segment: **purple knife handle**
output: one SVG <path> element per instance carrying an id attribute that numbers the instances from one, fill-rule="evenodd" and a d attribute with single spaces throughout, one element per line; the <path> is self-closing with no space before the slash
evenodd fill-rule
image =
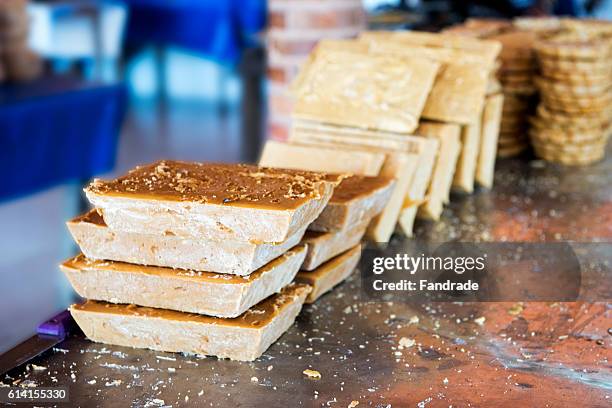
<path id="1" fill-rule="evenodd" d="M 68 310 L 65 310 L 37 327 L 37 333 L 40 335 L 45 335 L 57 337 L 63 339 L 68 335 L 74 323 L 70 313 Z"/>

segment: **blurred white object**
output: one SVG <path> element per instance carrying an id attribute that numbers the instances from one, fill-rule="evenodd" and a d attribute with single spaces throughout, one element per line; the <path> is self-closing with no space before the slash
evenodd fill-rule
<path id="1" fill-rule="evenodd" d="M 99 78 L 111 76 L 116 76 L 118 63 L 121 52 L 127 18 L 127 9 L 121 3 L 93 1 L 66 0 L 49 2 L 37 1 L 31 2 L 28 8 L 31 19 L 31 23 L 29 43 L 33 49 L 47 59 L 66 60 L 89 59 L 94 62 L 94 76 Z"/>

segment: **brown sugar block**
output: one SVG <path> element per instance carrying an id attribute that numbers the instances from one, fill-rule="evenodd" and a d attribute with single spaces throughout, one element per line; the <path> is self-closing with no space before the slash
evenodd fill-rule
<path id="1" fill-rule="evenodd" d="M 497 145 L 502 114 L 503 100 L 502 94 L 487 97 L 482 117 L 480 150 L 478 157 L 475 179 L 478 184 L 486 188 L 491 188 L 493 184 L 495 161 L 497 150 Z"/>
<path id="2" fill-rule="evenodd" d="M 258 164 L 269 167 L 288 168 L 313 171 L 324 171 L 332 173 L 348 173 L 361 175 L 374 176 L 378 175 L 385 159 L 384 152 L 372 152 L 348 147 L 344 149 L 339 149 L 332 147 L 307 145 L 293 142 L 283 143 L 268 140 L 265 146 Z"/>
<path id="3" fill-rule="evenodd" d="M 481 55 L 468 51 L 459 49 L 428 47 L 405 44 L 399 41 L 394 42 L 388 39 L 364 36 L 362 40 L 370 45 L 372 52 L 388 55 L 400 55 L 413 58 L 436 61 L 441 64 L 432 88 L 428 96 L 421 117 L 428 119 L 463 124 L 470 124 L 479 120 L 479 116 L 482 110 L 492 68 L 491 63 Z"/>
<path id="4" fill-rule="evenodd" d="M 371 177 L 354 175 L 342 180 L 340 184 L 335 188 L 334 193 L 320 216 L 309 226 L 309 230 L 322 231 L 333 231 L 346 229 L 353 225 L 362 224 L 368 221 L 381 212 L 387 204 L 391 196 L 395 183 L 394 179 L 382 177 Z"/>
<path id="5" fill-rule="evenodd" d="M 481 64 L 446 64 L 439 72 L 422 114 L 424 118 L 463 124 L 471 124 L 478 120 L 479 115 L 482 110 L 488 82 L 488 72 Z"/>
<path id="6" fill-rule="evenodd" d="M 397 164 L 397 151 L 406 152 L 411 156 L 416 156 L 416 168 L 410 176 L 412 180 L 406 180 L 409 186 L 404 199 L 405 204 L 398 204 L 391 198 L 388 205 L 382 213 L 393 208 L 395 204 L 400 205 L 400 212 L 405 210 L 411 212 L 404 219 L 414 218 L 418 206 L 424 201 L 426 191 L 429 185 L 439 147 L 439 142 L 436 138 L 428 137 L 418 137 L 406 135 L 395 135 L 389 134 L 385 136 L 371 131 L 349 131 L 345 128 L 334 136 L 334 142 L 320 142 L 320 140 L 327 140 L 327 137 L 317 137 L 318 132 L 313 132 L 307 136 L 299 127 L 293 127 L 291 140 L 307 140 L 311 143 L 324 145 L 339 149 L 345 148 L 342 142 L 351 139 L 351 143 L 346 144 L 360 144 L 360 148 L 370 151 L 380 151 L 386 153 L 386 160 L 381 171 L 382 176 L 387 170 L 390 177 L 401 178 L 393 171 L 388 171 Z M 393 232 L 386 229 L 395 225 L 386 225 L 384 230 L 389 234 Z M 406 235 L 411 235 L 411 228 L 405 231 Z M 375 137 L 368 137 L 373 133 L 378 135 Z"/>
<path id="7" fill-rule="evenodd" d="M 324 232 L 308 231 L 305 236 L 303 242 L 307 247 L 307 254 L 301 269 L 303 270 L 310 271 L 339 254 L 358 244 L 361 240 L 366 230 L 368 223 L 366 222 L 359 225 L 352 226 L 345 230 L 330 232 Z"/>
<path id="8" fill-rule="evenodd" d="M 102 210 L 105 223 L 113 230 L 164 235 L 173 235 L 211 240 L 229 240 L 262 242 L 282 242 L 315 220 L 324 208 L 332 194 L 334 186 L 340 181 L 332 182 L 329 175 L 312 172 L 233 164 L 190 163 L 174 161 L 164 161 L 136 168 L 113 181 L 94 180 L 85 190 L 90 203 Z"/>
<path id="9" fill-rule="evenodd" d="M 462 148 L 453 180 L 452 187 L 455 190 L 467 193 L 472 193 L 474 189 L 474 184 L 477 165 L 477 160 L 480 148 L 481 124 L 478 123 L 474 125 L 463 126 L 461 136 Z"/>
<path id="10" fill-rule="evenodd" d="M 411 133 L 416 127 L 427 97 L 433 84 L 439 64 L 428 60 L 417 60 L 405 57 L 334 50 L 316 49 L 303 68 L 293 87 L 294 95 L 296 99 L 294 117 L 307 120 L 315 120 L 338 125 L 343 125 L 369 129 L 377 129 L 401 133 Z"/>
<path id="11" fill-rule="evenodd" d="M 461 148 L 461 142 L 460 138 L 461 126 L 457 124 L 452 124 L 433 122 L 422 122 L 416 131 L 424 136 L 437 138 L 440 142 L 440 146 L 430 183 L 427 192 L 425 202 L 419 206 L 417 215 L 421 217 L 435 220 L 439 219 L 443 209 L 443 204 L 448 202 L 449 198 L 452 181 Z"/>
<path id="12" fill-rule="evenodd" d="M 406 199 L 409 195 L 413 180 L 417 171 L 419 156 L 415 154 L 403 153 L 389 153 L 381 172 L 382 176 L 392 177 L 396 178 L 396 184 L 390 199 L 388 203 L 380 214 L 374 218 L 369 225 L 366 233 L 368 238 L 374 242 L 381 243 L 388 242 L 394 232 Z"/>
<path id="13" fill-rule="evenodd" d="M 323 295 L 328 292 L 351 275 L 355 268 L 360 258 L 361 252 L 361 246 L 357 245 L 351 249 L 335 257 L 311 271 L 300 271 L 297 275 L 295 280 L 299 283 L 308 284 L 313 289 L 306 299 L 306 303 L 313 303 Z"/>
<path id="14" fill-rule="evenodd" d="M 170 268 L 144 266 L 112 261 L 100 261 L 90 260 L 81 255 L 62 263 L 61 268 L 78 294 L 85 298 L 116 303 L 127 303 L 151 307 L 222 317 L 236 317 L 260 301 L 275 293 L 291 282 L 302 264 L 306 254 L 306 249 L 304 245 L 293 248 L 246 277 L 241 276 L 181 270 Z"/>
<path id="15" fill-rule="evenodd" d="M 291 127 L 290 137 L 290 141 L 303 144 L 330 146 L 339 151 L 340 146 L 351 148 L 375 148 L 373 151 L 390 150 L 398 150 L 406 152 L 419 154 L 430 147 L 430 143 L 422 138 L 414 135 L 397 134 L 397 133 L 363 129 L 341 126 L 336 126 L 318 122 L 299 120 L 294 120 Z"/>
<path id="16" fill-rule="evenodd" d="M 236 318 L 219 318 L 175 311 L 94 301 L 88 301 L 83 304 L 71 305 L 70 310 L 73 317 L 86 336 L 92 341 L 122 346 L 151 349 L 160 351 L 202 354 L 243 361 L 253 361 L 263 354 L 293 323 L 310 291 L 310 286 L 298 284 L 288 286 L 279 293 L 264 300 Z"/>
<path id="17" fill-rule="evenodd" d="M 299 243 L 305 231 L 306 227 L 298 231 L 281 243 L 253 243 L 246 241 L 221 240 L 217 241 L 197 239 L 172 235 L 156 235 L 112 230 L 108 228 L 98 210 L 94 209 L 83 215 L 75 218 L 67 223 L 68 229 L 84 254 L 90 259 L 99 260 L 111 260 L 136 264 L 157 266 L 240 275 L 247 275 L 276 258 Z"/>

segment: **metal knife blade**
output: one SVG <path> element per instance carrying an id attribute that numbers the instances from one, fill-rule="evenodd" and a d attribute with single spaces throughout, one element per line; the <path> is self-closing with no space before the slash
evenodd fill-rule
<path id="1" fill-rule="evenodd" d="M 39 325 L 37 329 L 37 334 L 33 336 L 6 352 L 0 355 L 0 375 L 4 374 L 9 371 L 23 364 L 53 347 L 64 340 L 71 332 L 75 325 L 69 311 L 66 310 Z"/>

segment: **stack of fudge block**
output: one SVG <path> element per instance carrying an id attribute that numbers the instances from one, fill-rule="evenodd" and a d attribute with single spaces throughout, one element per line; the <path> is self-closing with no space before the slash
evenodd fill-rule
<path id="1" fill-rule="evenodd" d="M 366 237 L 375 242 L 387 242 L 398 228 L 405 236 L 412 236 L 415 217 L 439 220 L 445 204 L 449 202 L 451 189 L 471 193 L 476 183 L 488 188 L 492 186 L 497 144 L 503 101 L 499 86 L 492 86 L 501 46 L 498 42 L 421 32 L 378 32 L 363 32 L 357 40 L 321 40 L 302 68 L 293 85 L 295 99 L 291 132 L 287 143 L 268 141 L 259 164 L 313 171 L 346 172 L 368 176 L 378 175 L 396 178 L 395 187 L 385 208 L 368 226 Z"/>
<path id="2" fill-rule="evenodd" d="M 86 188 L 86 195 L 96 209 L 69 222 L 69 228 L 84 254 L 63 263 L 62 268 L 76 291 L 89 301 L 71 307 L 72 315 L 87 336 L 94 341 L 166 351 L 189 352 L 239 360 L 254 360 L 292 324 L 310 290 L 308 286 L 291 284 L 306 255 L 306 248 L 299 243 L 307 226 L 318 217 L 330 198 L 335 184 L 328 176 L 314 173 L 259 168 L 255 166 L 185 163 L 168 161 L 137 168 L 113 181 L 96 180 Z"/>
<path id="3" fill-rule="evenodd" d="M 418 126 L 419 118 L 432 85 L 439 65 L 435 62 L 394 55 L 368 54 L 364 44 L 348 40 L 326 40 L 319 43 L 294 82 L 295 104 L 289 143 L 267 142 L 260 164 L 306 169 L 314 171 L 347 171 L 363 175 L 376 175 L 395 178 L 397 181 L 388 204 L 369 226 L 366 233 L 369 240 L 387 243 L 397 226 L 407 235 L 412 235 L 412 225 L 419 206 L 425 199 L 438 150 L 438 141 L 432 138 L 416 137 L 412 133 Z M 363 163 L 363 168 L 356 169 L 358 163 Z M 267 162 L 271 156 L 276 161 Z"/>
<path id="4" fill-rule="evenodd" d="M 314 302 L 322 295 L 347 278 L 355 268 L 360 258 L 361 252 L 361 241 L 364 236 L 368 226 L 374 217 L 381 213 L 391 196 L 395 181 L 389 178 L 352 175 L 343 179 L 336 188 L 327 206 L 323 212 L 308 228 L 302 242 L 306 245 L 307 254 L 295 281 L 311 285 L 312 291 L 305 302 L 310 303 Z"/>
<path id="5" fill-rule="evenodd" d="M 415 132 L 423 136 L 433 137 L 441 141 L 445 150 L 457 143 L 449 142 L 449 134 L 460 132 L 460 144 L 451 186 L 454 190 L 466 193 L 472 193 L 476 183 L 488 188 L 492 185 L 498 129 L 487 124 L 499 123 L 503 99 L 492 78 L 497 68 L 496 63 L 501 47 L 497 42 L 451 36 L 437 33 L 405 31 L 401 32 L 364 32 L 359 39 L 368 44 L 370 52 L 403 55 L 438 62 L 440 66 L 432 88 L 427 98 L 421 117 L 421 127 Z M 441 204 L 442 197 L 430 195 L 431 205 L 423 206 L 421 213 L 424 217 L 435 220 L 439 219 L 443 204 L 449 202 L 446 196 Z"/>
<path id="6" fill-rule="evenodd" d="M 71 307 L 72 315 L 88 338 L 97 342 L 165 351 L 194 353 L 247 361 L 256 359 L 290 327 L 307 297 L 311 302 L 348 276 L 359 258 L 359 245 L 350 226 L 359 227 L 383 205 L 393 180 L 377 178 L 366 180 L 349 176 L 242 165 L 191 163 L 164 161 L 137 168 L 112 181 L 95 180 L 84 190 L 94 209 L 68 222 L 68 228 L 83 252 L 60 265 L 77 293 L 88 300 Z M 314 220 L 313 229 L 344 228 L 351 240 L 351 247 L 313 236 L 304 239 L 305 231 Z M 312 271 L 310 276 L 295 278 L 301 267 Z M 336 195 L 333 189 L 342 182 L 350 187 Z"/>

